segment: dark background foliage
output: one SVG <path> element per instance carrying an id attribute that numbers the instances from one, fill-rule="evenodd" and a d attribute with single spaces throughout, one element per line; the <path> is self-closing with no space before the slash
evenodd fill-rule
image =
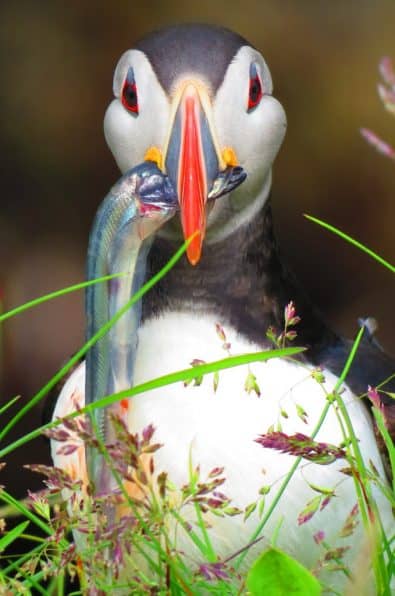
<path id="1" fill-rule="evenodd" d="M 201 1 L 195 6 L 178 0 L 134 2 L 69 2 L 20 0 L 0 3 L 0 51 L 1 71 L 0 116 L 1 192 L 0 229 L 0 285 L 5 309 L 42 294 L 82 280 L 88 232 L 97 206 L 120 174 L 103 140 L 102 117 L 111 96 L 112 72 L 121 53 L 147 31 L 171 23 L 193 21 L 218 23 L 237 30 L 262 51 L 272 71 L 276 95 L 285 107 L 289 120 L 287 137 L 275 165 L 273 197 L 276 227 L 283 253 L 333 326 L 352 337 L 358 315 L 374 315 L 380 323 L 379 337 L 388 351 L 395 353 L 394 318 L 395 284 L 389 273 L 352 248 L 306 221 L 301 214 L 308 212 L 342 228 L 394 262 L 395 164 L 374 152 L 359 135 L 359 127 L 368 126 L 394 143 L 395 122 L 382 108 L 376 93 L 377 63 L 383 54 L 395 55 L 394 35 L 395 5 L 391 0 L 289 0 Z M 24 403 L 57 369 L 82 343 L 84 326 L 82 292 L 32 310 L 6 323 L 2 331 L 2 400 L 19 393 Z M 11 457 L 4 474 L 20 495 L 33 483 L 21 469 L 21 463 L 48 460 L 48 447 L 39 441 Z M 18 436 L 40 423 L 40 409 L 17 427 Z"/>

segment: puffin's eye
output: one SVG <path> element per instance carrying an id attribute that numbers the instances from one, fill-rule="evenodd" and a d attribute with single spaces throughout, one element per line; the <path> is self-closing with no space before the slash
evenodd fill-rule
<path id="1" fill-rule="evenodd" d="M 123 86 L 121 100 L 123 105 L 128 111 L 133 113 L 137 115 L 139 113 L 138 100 L 137 89 L 134 74 L 133 68 L 129 67 L 127 75 Z"/>
<path id="2" fill-rule="evenodd" d="M 260 78 L 257 71 L 256 65 L 253 63 L 250 67 L 250 76 L 249 89 L 248 106 L 247 111 L 249 112 L 253 110 L 260 102 L 263 95 L 262 86 Z"/>

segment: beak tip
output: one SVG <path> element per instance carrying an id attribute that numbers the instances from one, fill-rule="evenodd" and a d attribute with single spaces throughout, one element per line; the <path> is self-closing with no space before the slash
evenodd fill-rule
<path id="1" fill-rule="evenodd" d="M 186 252 L 189 263 L 193 266 L 197 265 L 200 260 L 201 256 L 202 244 L 202 235 L 198 234 L 195 238 L 193 238 L 187 249 L 187 252 Z"/>
<path id="2" fill-rule="evenodd" d="M 200 259 L 200 257 L 191 259 L 193 258 L 188 257 L 189 262 L 192 266 L 196 266 Z"/>
<path id="3" fill-rule="evenodd" d="M 195 251 L 193 254 L 189 254 L 187 251 L 187 257 L 189 262 L 192 266 L 196 266 L 200 260 L 201 254 L 199 251 L 198 255 Z"/>

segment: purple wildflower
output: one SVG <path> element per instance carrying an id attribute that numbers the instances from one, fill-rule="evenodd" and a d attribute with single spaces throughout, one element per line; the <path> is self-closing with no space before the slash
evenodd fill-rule
<path id="1" fill-rule="evenodd" d="M 218 323 L 216 323 L 215 326 L 217 335 L 222 342 L 226 342 L 226 335 L 224 330 L 222 326 Z"/>
<path id="2" fill-rule="evenodd" d="M 334 445 L 328 443 L 318 442 L 307 436 L 301 433 L 297 433 L 293 435 L 287 435 L 282 432 L 274 431 L 260 436 L 254 440 L 263 447 L 277 450 L 283 453 L 301 457 L 319 464 L 329 464 L 338 459 L 346 458 L 346 452 L 342 449 Z"/>
<path id="3" fill-rule="evenodd" d="M 224 501 L 222 499 L 218 498 L 211 497 L 206 500 L 207 505 L 211 508 L 216 509 L 221 507 L 224 505 Z"/>
<path id="4" fill-rule="evenodd" d="M 383 103 L 385 108 L 391 113 L 395 113 L 395 91 L 388 88 L 381 84 L 379 84 L 378 87 L 378 92 L 381 99 Z"/>
<path id="5" fill-rule="evenodd" d="M 378 93 L 384 105 L 385 109 L 394 115 L 395 113 L 395 73 L 391 61 L 387 56 L 381 59 L 379 66 L 379 70 L 385 84 L 379 83 L 378 86 Z M 395 161 L 395 149 L 390 145 L 369 129 L 363 128 L 360 130 L 362 135 L 378 152 Z"/>
<path id="6" fill-rule="evenodd" d="M 375 407 L 380 410 L 382 410 L 382 402 L 379 394 L 376 388 L 369 385 L 367 394 L 374 407 Z"/>
<path id="7" fill-rule="evenodd" d="M 142 434 L 143 443 L 149 443 L 155 431 L 154 425 L 150 424 L 148 426 L 143 429 Z"/>
<path id="8" fill-rule="evenodd" d="M 383 402 L 377 389 L 373 387 L 368 386 L 367 394 L 373 406 L 381 413 L 384 424 L 391 434 L 395 431 L 395 401 L 393 405 L 388 405 Z M 379 443 L 381 441 L 380 435 L 378 436 Z"/>
<path id="9" fill-rule="evenodd" d="M 313 536 L 313 538 L 316 544 L 318 545 L 322 543 L 325 538 L 325 534 L 323 530 L 318 530 Z"/>
<path id="10" fill-rule="evenodd" d="M 62 446 L 58 448 L 56 452 L 58 456 L 59 455 L 68 456 L 74 453 L 79 447 L 79 445 L 78 445 L 70 443 L 68 444 L 62 445 Z"/>
<path id="11" fill-rule="evenodd" d="M 194 367 L 202 365 L 206 363 L 207 362 L 203 360 L 198 358 L 194 358 L 190 363 L 191 366 Z"/>
<path id="12" fill-rule="evenodd" d="M 306 507 L 299 513 L 297 520 L 299 525 L 304 524 L 311 519 L 318 510 L 321 502 L 322 497 L 319 495 L 317 495 L 307 503 Z"/>
<path id="13" fill-rule="evenodd" d="M 221 324 L 217 323 L 215 325 L 217 335 L 222 342 L 223 342 L 222 347 L 225 351 L 229 352 L 229 351 L 231 347 L 231 343 L 227 341 L 227 338 L 224 330 Z"/>
<path id="14" fill-rule="evenodd" d="M 60 442 L 64 442 L 71 439 L 72 438 L 70 432 L 60 427 L 54 427 L 56 428 L 52 428 L 44 430 L 43 433 L 47 438 Z"/>
<path id="15" fill-rule="evenodd" d="M 209 472 L 208 477 L 209 478 L 214 478 L 221 475 L 224 471 L 224 467 L 215 467 Z"/>
<path id="16" fill-rule="evenodd" d="M 370 144 L 380 153 L 393 160 L 395 160 L 395 149 L 390 145 L 381 139 L 379 136 L 369 129 L 365 128 L 360 129 L 361 134 L 365 139 Z"/>
<path id="17" fill-rule="evenodd" d="M 123 555 L 123 551 L 119 540 L 117 540 L 113 552 L 113 559 L 116 566 L 121 566 L 123 563 L 124 559 Z"/>
<path id="18" fill-rule="evenodd" d="M 300 317 L 296 315 L 296 309 L 293 301 L 290 301 L 286 306 L 284 310 L 284 318 L 286 327 L 289 326 L 293 326 L 299 323 L 301 319 L 300 318 Z"/>
<path id="19" fill-rule="evenodd" d="M 320 511 L 327 507 L 327 506 L 330 502 L 333 496 L 333 494 L 329 494 L 323 498 L 320 507 Z"/>
<path id="20" fill-rule="evenodd" d="M 29 465 L 25 465 L 24 468 L 25 468 L 43 475 L 48 479 L 44 483 L 51 489 L 61 490 L 67 488 L 72 490 L 76 488 L 81 485 L 81 481 L 75 481 L 66 471 L 61 469 L 54 466 L 47 466 L 39 464 L 33 464 Z"/>
<path id="21" fill-rule="evenodd" d="M 228 580 L 229 576 L 226 570 L 226 565 L 222 562 L 211 563 L 201 564 L 199 567 L 199 573 L 208 580 L 211 581 L 217 579 Z"/>
<path id="22" fill-rule="evenodd" d="M 340 537 L 346 537 L 352 535 L 359 522 L 358 518 L 359 508 L 356 503 L 348 515 L 344 524 L 340 532 Z"/>
<path id="23" fill-rule="evenodd" d="M 384 82 L 395 90 L 395 71 L 394 71 L 391 59 L 388 57 L 383 57 L 380 61 L 379 66 L 379 70 Z"/>
<path id="24" fill-rule="evenodd" d="M 324 557 L 324 561 L 329 561 L 338 559 L 342 559 L 345 554 L 351 547 L 350 546 L 347 546 L 343 547 L 339 547 L 331 549 L 326 552 Z"/>

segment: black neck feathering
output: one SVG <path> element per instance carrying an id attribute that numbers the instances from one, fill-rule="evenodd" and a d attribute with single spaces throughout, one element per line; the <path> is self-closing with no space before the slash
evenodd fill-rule
<path id="1" fill-rule="evenodd" d="M 213 313 L 225 328 L 228 323 L 239 333 L 260 346 L 267 347 L 266 331 L 271 325 L 279 334 L 284 324 L 284 308 L 292 299 L 301 321 L 296 328 L 298 335 L 297 343 L 308 348 L 308 361 L 315 362 L 318 353 L 328 344 L 335 344 L 338 338 L 327 326 L 302 289 L 281 261 L 273 231 L 271 206 L 268 200 L 260 213 L 251 221 L 241 226 L 232 234 L 221 242 L 204 246 L 201 261 L 193 268 L 184 256 L 158 285 L 144 298 L 143 313 L 144 319 L 168 310 L 186 310 Z M 148 260 L 149 275 L 156 273 L 176 251 L 178 245 L 158 237 L 154 242 Z"/>

